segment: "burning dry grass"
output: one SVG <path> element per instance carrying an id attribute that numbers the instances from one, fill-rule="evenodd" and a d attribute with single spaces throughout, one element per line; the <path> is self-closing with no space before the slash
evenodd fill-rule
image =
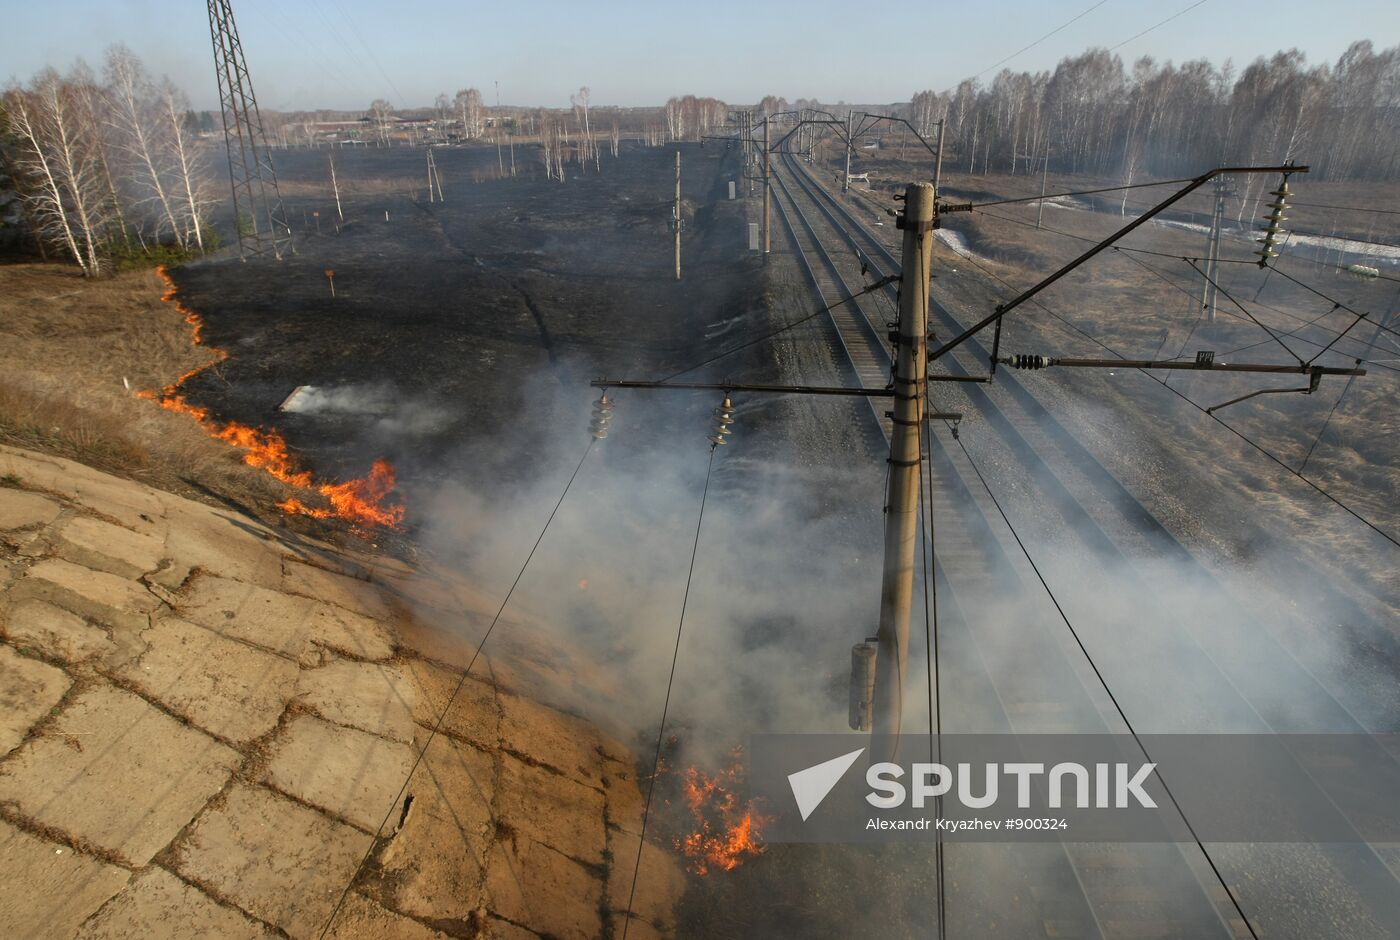
<path id="1" fill-rule="evenodd" d="M 154 271 L 126 272 L 104 280 L 89 280 L 62 266 L 22 264 L 0 266 L 0 441 L 62 456 L 202 501 L 234 505 L 263 519 L 278 516 L 274 504 L 305 495 L 244 461 L 240 452 L 213 438 L 186 418 L 153 407 L 134 393 L 139 390 L 165 387 L 171 378 L 217 366 L 222 357 L 191 343 L 191 321 L 161 300 L 163 284 Z"/>
<path id="2" fill-rule="evenodd" d="M 212 437 L 242 451 L 244 463 L 265 472 L 281 483 L 300 489 L 314 489 L 327 501 L 327 508 L 310 506 L 294 495 L 276 502 L 277 508 L 291 515 L 303 515 L 318 519 L 338 518 L 363 527 L 382 526 L 397 527 L 403 519 L 404 505 L 387 502 L 396 482 L 393 468 L 385 460 L 376 461 L 368 477 L 341 483 L 316 483 L 313 473 L 300 467 L 277 429 L 256 428 L 234 421 L 222 421 L 213 417 L 207 408 L 191 404 L 181 390 L 184 382 L 227 358 L 227 352 L 205 345 L 202 316 L 179 301 L 176 285 L 162 266 L 155 271 L 166 287 L 161 299 L 180 313 L 190 328 L 193 345 L 208 351 L 209 359 L 205 364 L 183 372 L 177 380 L 158 391 L 139 391 L 138 397 L 155 401 L 164 409 L 189 416 Z"/>
<path id="3" fill-rule="evenodd" d="M 68 269 L 54 265 L 25 264 L 0 267 L 0 441 L 53 453 L 197 499 L 232 502 L 250 510 L 266 504 L 274 488 L 193 427 L 155 410 L 131 394 L 136 389 L 155 386 L 208 362 L 207 354 L 190 345 L 188 326 L 160 301 L 160 283 L 152 272 L 128 272 L 93 282 Z"/>
<path id="4" fill-rule="evenodd" d="M 690 871 L 705 876 L 713 871 L 731 871 L 740 866 L 747 858 L 759 855 L 765 850 L 760 836 L 767 819 L 758 812 L 750 801 L 741 800 L 739 796 L 743 781 L 742 753 L 735 749 L 728 765 L 711 775 L 694 766 L 685 770 L 681 779 L 681 797 L 692 818 L 691 831 L 674 840 L 676 848 L 688 859 Z"/>

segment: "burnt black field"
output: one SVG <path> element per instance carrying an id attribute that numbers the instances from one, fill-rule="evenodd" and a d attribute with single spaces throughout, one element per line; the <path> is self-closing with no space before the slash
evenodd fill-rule
<path id="1" fill-rule="evenodd" d="M 175 274 L 184 301 L 205 317 L 207 342 L 231 352 L 227 364 L 189 383 L 190 396 L 223 418 L 279 428 L 310 465 L 329 475 L 356 476 L 373 456 L 386 456 L 398 466 L 406 487 L 452 472 L 501 479 L 548 441 L 571 435 L 583 441 L 590 380 L 606 374 L 657 378 L 705 357 L 705 331 L 717 316 L 761 316 L 737 203 L 721 203 L 725 180 L 736 172 L 716 153 L 688 147 L 683 182 L 687 219 L 684 282 L 673 279 L 669 224 L 674 150 L 630 148 L 619 160 L 607 156 L 600 172 L 570 164 L 566 183 L 544 179 L 543 166 L 533 161 L 514 178 L 473 181 L 497 166 L 495 149 L 436 149 L 446 202 L 427 202 L 423 148 L 334 150 L 347 219 L 337 226 L 325 150 L 286 151 L 275 154 L 297 252 L 280 261 L 227 258 L 191 266 Z M 278 413 L 277 406 L 298 385 L 367 393 L 369 403 L 310 414 Z M 330 295 L 327 270 L 334 270 L 336 297 Z M 397 189 L 357 196 L 357 189 Z"/>

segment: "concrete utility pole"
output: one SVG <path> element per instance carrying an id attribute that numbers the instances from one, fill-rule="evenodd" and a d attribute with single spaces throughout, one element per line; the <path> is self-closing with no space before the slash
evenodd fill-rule
<path id="1" fill-rule="evenodd" d="M 1048 175 L 1049 143 L 1047 138 L 1046 148 L 1043 159 L 1042 182 L 1041 198 L 1038 203 L 1037 219 L 1036 228 L 1041 229 L 1045 196 L 1047 191 Z"/>
<path id="2" fill-rule="evenodd" d="M 1216 305 L 1216 288 L 1219 278 L 1219 246 L 1225 209 L 1225 201 L 1228 194 L 1226 180 L 1222 177 L 1217 177 L 1214 182 L 1214 191 L 1215 201 L 1205 257 L 1205 266 L 1206 280 L 1203 291 L 1202 306 L 1207 322 L 1211 324 L 1215 323 Z"/>
<path id="3" fill-rule="evenodd" d="M 903 716 L 904 679 L 907 673 L 909 629 L 918 528 L 921 455 L 920 434 L 925 402 L 927 317 L 933 243 L 934 187 L 926 182 L 907 186 L 900 226 L 904 230 L 899 305 L 898 338 L 894 382 L 894 404 L 885 513 L 884 556 L 874 696 L 874 735 L 899 735 Z M 897 744 L 888 743 L 889 753 L 877 755 L 872 748 L 872 759 L 893 759 Z"/>
<path id="4" fill-rule="evenodd" d="M 499 85 L 499 81 L 495 81 L 495 95 L 497 111 L 495 117 L 495 128 L 496 147 L 498 154 L 498 170 L 499 178 L 504 178 L 504 163 L 500 139 L 500 133 L 502 124 L 500 104 Z M 562 158 L 561 160 L 561 176 L 562 174 Z"/>
<path id="5" fill-rule="evenodd" d="M 941 182 L 941 169 L 943 160 L 944 146 L 944 134 L 946 123 L 946 118 L 939 121 L 939 130 L 933 180 L 934 196 L 936 200 Z"/>
<path id="6" fill-rule="evenodd" d="M 846 135 L 845 171 L 842 186 L 842 194 L 848 192 L 850 180 L 850 169 L 852 153 L 852 139 L 851 135 L 852 127 L 853 111 L 848 110 Z"/>
<path id="7" fill-rule="evenodd" d="M 675 277 L 678 282 L 682 278 L 681 261 L 682 200 L 681 191 L 681 154 L 678 147 L 676 154 L 675 169 L 674 235 L 674 255 Z"/>
<path id="8" fill-rule="evenodd" d="M 766 118 L 763 123 L 763 200 L 762 213 L 763 235 L 763 263 L 768 264 L 771 247 L 771 197 L 770 134 L 769 130 L 771 119 Z"/>

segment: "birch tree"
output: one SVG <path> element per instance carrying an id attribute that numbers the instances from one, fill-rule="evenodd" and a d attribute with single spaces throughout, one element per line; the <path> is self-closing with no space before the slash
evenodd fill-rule
<path id="1" fill-rule="evenodd" d="M 36 235 L 74 258 L 86 276 L 98 276 L 107 268 L 104 253 L 111 216 L 100 163 L 96 156 L 98 127 L 84 119 L 85 109 L 75 88 L 51 68 L 41 71 L 27 89 L 11 88 L 5 95 L 11 128 L 20 143 L 14 163 L 16 171 L 27 178 L 26 197 L 31 218 L 36 221 Z"/>
<path id="2" fill-rule="evenodd" d="M 188 247 L 185 229 L 177 219 L 174 202 L 167 186 L 167 179 L 173 175 L 168 165 L 169 149 L 161 138 L 168 126 L 159 117 L 151 82 L 139 60 L 126 46 L 119 44 L 109 48 L 106 61 L 109 107 L 108 124 L 117 147 L 125 158 L 125 175 L 134 188 L 142 194 L 137 204 L 151 203 L 156 209 L 156 238 L 167 228 L 182 248 Z"/>
<path id="3" fill-rule="evenodd" d="M 462 122 L 464 136 L 470 139 L 475 139 L 481 137 L 483 108 L 481 93 L 475 88 L 469 88 L 458 91 L 455 96 L 455 104 L 459 118 Z"/>
<path id="4" fill-rule="evenodd" d="M 176 214 L 184 234 L 184 244 L 188 247 L 192 240 L 201 252 L 205 250 L 204 231 L 207 211 L 211 203 L 205 151 L 193 133 L 187 119 L 189 104 L 185 94 L 166 77 L 156 89 L 162 122 L 166 125 L 164 135 L 169 144 L 174 171 Z"/>

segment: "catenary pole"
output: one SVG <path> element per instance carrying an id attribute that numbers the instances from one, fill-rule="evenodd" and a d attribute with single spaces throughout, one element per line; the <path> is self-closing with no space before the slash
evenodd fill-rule
<path id="1" fill-rule="evenodd" d="M 884 528 L 884 557 L 877 645 L 873 732 L 882 751 L 878 759 L 893 759 L 902 722 L 918 522 L 920 463 L 920 429 L 924 406 L 927 318 L 933 238 L 934 187 L 926 182 L 908 185 L 900 224 L 903 229 L 902 274 L 899 298 L 898 344 L 895 367 L 892 428 Z"/>

